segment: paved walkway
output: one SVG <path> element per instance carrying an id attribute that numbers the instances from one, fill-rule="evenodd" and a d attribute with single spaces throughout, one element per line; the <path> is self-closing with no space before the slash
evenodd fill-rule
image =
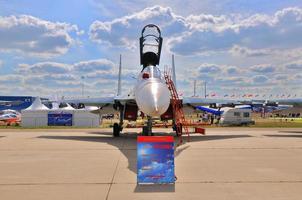
<path id="1" fill-rule="evenodd" d="M 222 128 L 218 129 L 207 129 L 207 136 L 197 135 L 191 136 L 191 141 L 180 146 L 176 152 L 176 175 L 178 179 L 175 185 L 136 186 L 136 135 L 137 129 L 125 129 L 126 134 L 119 138 L 111 138 L 111 129 L 94 129 L 80 130 L 76 129 L 50 130 L 0 130 L 0 199 L 6 200 L 15 199 L 30 200 L 83 199 L 87 200 L 94 199 L 153 199 L 206 199 L 254 200 L 264 199 L 283 200 L 302 199 L 302 129 L 279 129 Z M 159 133 L 166 129 L 157 129 Z"/>

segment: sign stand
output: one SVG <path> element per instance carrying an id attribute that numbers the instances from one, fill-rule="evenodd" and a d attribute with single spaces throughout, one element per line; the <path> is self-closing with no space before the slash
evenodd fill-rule
<path id="1" fill-rule="evenodd" d="M 138 136 L 137 139 L 137 184 L 175 184 L 174 155 L 174 136 Z"/>

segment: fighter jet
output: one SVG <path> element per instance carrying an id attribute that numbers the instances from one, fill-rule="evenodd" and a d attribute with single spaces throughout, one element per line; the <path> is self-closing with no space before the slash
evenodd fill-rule
<path id="1" fill-rule="evenodd" d="M 147 131 L 142 131 L 146 135 L 152 135 L 152 118 L 159 117 L 164 120 L 174 119 L 173 110 L 171 104 L 171 96 L 168 87 L 159 67 L 163 39 L 159 27 L 153 24 L 148 24 L 142 29 L 141 36 L 139 40 L 140 46 L 140 59 L 141 69 L 138 75 L 137 82 L 133 90 L 134 92 L 125 96 L 122 95 L 121 75 L 122 71 L 121 56 L 120 57 L 117 96 L 113 97 L 91 98 L 86 99 L 70 100 L 65 102 L 74 103 L 81 103 L 90 106 L 98 106 L 100 109 L 93 113 L 104 114 L 113 113 L 114 111 L 119 112 L 119 116 L 120 118 L 119 123 L 114 123 L 113 128 L 113 135 L 118 137 L 123 128 L 123 121 L 126 120 L 135 121 L 138 116 L 138 110 L 148 116 L 148 123 Z M 196 97 L 182 97 L 181 99 L 185 113 L 193 113 L 195 110 L 194 105 L 198 105 L 216 103 L 218 99 L 212 99 Z M 174 61 L 174 56 L 172 59 L 172 80 L 176 86 L 176 79 Z M 225 100 L 226 101 L 220 103 L 232 103 L 231 100 Z"/>

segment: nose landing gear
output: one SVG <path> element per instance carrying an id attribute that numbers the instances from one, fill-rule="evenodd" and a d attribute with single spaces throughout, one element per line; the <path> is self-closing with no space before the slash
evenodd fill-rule
<path id="1" fill-rule="evenodd" d="M 124 107 L 122 106 L 120 106 L 120 113 L 119 117 L 120 119 L 119 123 L 114 123 L 113 126 L 113 135 L 114 137 L 118 137 L 120 136 L 120 132 L 121 132 L 123 128 L 124 112 Z"/>
<path id="2" fill-rule="evenodd" d="M 142 133 L 143 136 L 152 136 L 154 135 L 152 131 L 152 117 L 148 116 L 148 118 L 147 125 L 145 126 L 143 126 Z"/>

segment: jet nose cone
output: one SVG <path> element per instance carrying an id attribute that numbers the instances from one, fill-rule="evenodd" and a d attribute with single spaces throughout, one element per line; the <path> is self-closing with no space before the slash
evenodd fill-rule
<path id="1" fill-rule="evenodd" d="M 170 103 L 170 94 L 166 84 L 159 82 L 148 82 L 150 83 L 145 83 L 144 85 L 137 87 L 137 90 L 135 94 L 136 96 L 136 101 L 139 108 L 142 111 L 146 114 L 150 116 L 159 116 L 165 112 L 167 110 Z"/>

